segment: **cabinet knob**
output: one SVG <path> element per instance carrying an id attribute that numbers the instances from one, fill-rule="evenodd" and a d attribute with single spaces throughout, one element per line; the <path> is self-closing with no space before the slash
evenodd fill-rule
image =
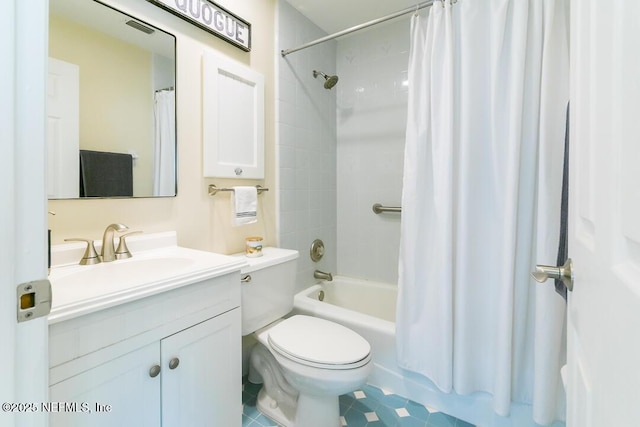
<path id="1" fill-rule="evenodd" d="M 160 365 L 154 365 L 150 368 L 149 372 L 149 376 L 153 378 L 154 378 L 160 374 L 161 369 Z"/>
<path id="2" fill-rule="evenodd" d="M 169 368 L 173 370 L 173 369 L 177 368 L 180 362 L 178 358 L 176 356 L 169 361 Z"/>

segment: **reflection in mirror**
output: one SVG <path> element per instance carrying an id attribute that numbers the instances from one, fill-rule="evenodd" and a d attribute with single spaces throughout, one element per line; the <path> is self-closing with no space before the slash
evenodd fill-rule
<path id="1" fill-rule="evenodd" d="M 176 196 L 175 36 L 94 0 L 50 0 L 49 66 L 47 112 L 48 116 L 48 199 L 63 199 L 83 197 L 137 197 Z"/>

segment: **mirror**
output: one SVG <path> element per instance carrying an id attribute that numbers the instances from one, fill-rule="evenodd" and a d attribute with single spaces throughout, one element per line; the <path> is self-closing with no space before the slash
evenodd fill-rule
<path id="1" fill-rule="evenodd" d="M 158 197 L 176 195 L 176 179 L 175 36 L 95 0 L 50 0 L 48 97 L 47 101 L 48 199 L 124 197 Z"/>

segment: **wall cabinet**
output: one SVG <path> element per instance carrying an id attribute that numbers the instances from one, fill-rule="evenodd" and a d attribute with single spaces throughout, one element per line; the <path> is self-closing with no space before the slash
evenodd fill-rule
<path id="1" fill-rule="evenodd" d="M 50 426 L 161 426 L 165 427 L 200 426 L 228 426 L 241 425 L 241 321 L 239 303 L 239 274 L 235 273 L 178 289 L 148 298 L 50 326 L 50 345 L 52 357 L 50 372 L 50 402 L 62 402 L 50 410 Z"/>
<path id="2" fill-rule="evenodd" d="M 264 179 L 264 76 L 248 67 L 223 56 L 207 51 L 203 58 L 203 171 L 205 177 L 215 177 Z"/>

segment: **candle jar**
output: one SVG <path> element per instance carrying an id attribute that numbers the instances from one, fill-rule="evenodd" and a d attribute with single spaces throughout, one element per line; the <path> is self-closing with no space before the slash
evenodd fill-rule
<path id="1" fill-rule="evenodd" d="M 262 256 L 262 247 L 263 241 L 262 237 L 249 237 L 245 239 L 246 244 L 245 249 L 245 253 L 247 257 L 258 257 Z"/>

